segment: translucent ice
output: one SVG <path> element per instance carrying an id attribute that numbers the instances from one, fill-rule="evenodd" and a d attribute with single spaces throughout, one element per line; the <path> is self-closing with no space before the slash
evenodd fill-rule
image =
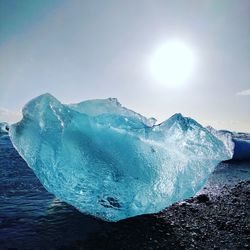
<path id="1" fill-rule="evenodd" d="M 81 211 L 109 221 L 116 221 L 141 214 L 157 212 L 175 202 L 193 195 L 198 191 L 218 163 L 223 160 L 231 158 L 231 154 L 224 143 L 192 119 L 184 117 L 180 114 L 176 114 L 164 122 L 158 125 L 154 125 L 155 119 L 147 119 L 139 114 L 125 108 L 115 99 L 94 100 L 72 105 L 65 105 L 61 103 L 51 95 L 45 94 L 30 101 L 23 109 L 23 120 L 11 126 L 10 131 L 11 140 L 18 151 L 35 173 L 46 189 L 60 199 L 74 206 Z"/>
<path id="2" fill-rule="evenodd" d="M 233 133 L 229 131 L 225 130 L 217 130 L 210 126 L 205 127 L 208 129 L 210 133 L 211 133 L 216 137 L 223 142 L 225 146 L 228 151 L 232 158 L 234 152 L 235 144 L 233 140 Z"/>
<path id="3" fill-rule="evenodd" d="M 250 134 L 246 133 L 242 133 L 232 132 L 225 130 L 216 130 L 210 126 L 206 128 L 212 133 L 212 134 L 223 142 L 229 153 L 231 152 L 232 154 L 232 159 L 237 160 L 250 160 Z"/>

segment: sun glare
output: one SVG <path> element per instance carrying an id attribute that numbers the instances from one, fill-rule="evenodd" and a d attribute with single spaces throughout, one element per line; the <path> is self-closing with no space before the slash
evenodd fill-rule
<path id="1" fill-rule="evenodd" d="M 174 87 L 182 85 L 186 82 L 193 72 L 194 68 L 194 62 L 195 62 L 193 53 L 190 48 L 183 43 L 179 41 L 171 41 L 164 44 L 157 49 L 154 53 L 151 59 L 150 64 L 150 68 L 152 76 L 160 83 L 166 86 L 170 87 Z"/>

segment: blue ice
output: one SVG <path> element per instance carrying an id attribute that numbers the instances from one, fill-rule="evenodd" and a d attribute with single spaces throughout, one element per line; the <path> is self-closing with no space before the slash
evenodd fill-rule
<path id="1" fill-rule="evenodd" d="M 60 199 L 72 205 L 82 212 L 109 221 L 116 221 L 137 215 L 157 212 L 177 201 L 187 198 L 195 194 L 202 186 L 217 164 L 232 157 L 232 150 L 225 142 L 191 118 L 184 117 L 180 114 L 175 114 L 163 123 L 155 125 L 156 120 L 152 118 L 148 119 L 135 112 L 124 107 L 115 98 L 85 101 L 78 104 L 65 105 L 49 94 L 44 94 L 30 101 L 23 109 L 23 117 L 21 121 L 10 126 L 10 137 L 13 144 L 46 189 Z"/>

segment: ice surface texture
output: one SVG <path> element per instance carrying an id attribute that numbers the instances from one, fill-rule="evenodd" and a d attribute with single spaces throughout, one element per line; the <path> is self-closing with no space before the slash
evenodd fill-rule
<path id="1" fill-rule="evenodd" d="M 23 120 L 11 126 L 10 131 L 11 140 L 19 153 L 33 170 L 46 189 L 60 199 L 74 206 L 81 211 L 109 221 L 116 221 L 141 214 L 157 212 L 175 202 L 193 195 L 198 191 L 219 162 L 231 158 L 231 153 L 224 143 L 195 121 L 180 114 L 176 114 L 164 122 L 154 126 L 155 120 L 146 118 L 121 106 L 117 99 L 93 100 L 71 105 L 65 105 L 49 94 L 44 94 L 30 101 L 23 109 Z"/>
<path id="2" fill-rule="evenodd" d="M 215 136 L 224 142 L 225 145 L 229 152 L 233 152 L 232 159 L 237 160 L 250 160 L 250 134 L 246 133 L 242 133 L 232 132 L 224 130 L 216 130 L 210 126 L 206 128 Z"/>
<path id="3" fill-rule="evenodd" d="M 235 144 L 233 139 L 234 137 L 232 132 L 225 130 L 217 130 L 210 126 L 205 127 L 208 129 L 210 133 L 211 133 L 216 137 L 223 142 L 230 155 L 233 156 L 233 153 L 235 149 Z"/>

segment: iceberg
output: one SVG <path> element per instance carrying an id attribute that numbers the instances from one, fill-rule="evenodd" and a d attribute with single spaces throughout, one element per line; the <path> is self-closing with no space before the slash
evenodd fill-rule
<path id="1" fill-rule="evenodd" d="M 232 132 L 225 130 L 217 130 L 210 126 L 209 126 L 207 127 L 206 127 L 212 134 L 223 142 L 229 153 L 232 152 L 232 159 L 234 160 L 238 160 L 242 161 L 246 160 L 250 160 L 250 134 L 246 133 L 236 132 Z"/>
<path id="2" fill-rule="evenodd" d="M 250 140 L 237 139 L 233 139 L 235 146 L 233 157 L 234 160 L 250 160 Z"/>
<path id="3" fill-rule="evenodd" d="M 250 134 L 248 133 L 235 133 L 237 132 L 233 133 L 233 141 L 235 145 L 234 150 L 233 159 L 236 160 L 250 160 Z"/>
<path id="4" fill-rule="evenodd" d="M 224 143 L 225 146 L 228 151 L 229 155 L 230 154 L 232 158 L 234 153 L 235 148 L 235 144 L 233 138 L 233 133 L 229 131 L 225 130 L 217 130 L 215 129 L 211 126 L 206 126 L 207 130 Z"/>
<path id="5" fill-rule="evenodd" d="M 7 122 L 0 122 L 0 133 L 8 133 L 9 130 L 9 126 Z"/>
<path id="6" fill-rule="evenodd" d="M 72 205 L 82 212 L 109 221 L 116 221 L 137 215 L 157 212 L 177 201 L 193 196 L 202 186 L 217 164 L 232 157 L 232 153 L 221 139 L 215 136 L 193 119 L 176 114 L 160 124 L 155 125 L 156 120 L 152 118 L 148 119 L 135 112 L 124 107 L 114 98 L 99 100 L 92 100 L 70 105 L 63 104 L 50 94 L 44 94 L 28 102 L 22 110 L 23 117 L 21 121 L 10 126 L 10 137 L 14 146 L 36 175 L 45 188 L 59 199 Z"/>

